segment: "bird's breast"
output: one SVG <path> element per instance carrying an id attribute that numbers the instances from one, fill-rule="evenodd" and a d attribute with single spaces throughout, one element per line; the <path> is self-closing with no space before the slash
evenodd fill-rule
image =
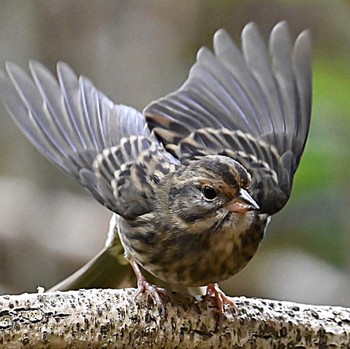
<path id="1" fill-rule="evenodd" d="M 132 258 L 146 270 L 157 277 L 169 283 L 187 286 L 201 286 L 227 279 L 242 269 L 254 255 L 262 239 L 264 226 L 254 223 L 255 216 L 250 218 L 250 224 L 248 230 L 245 222 L 236 222 L 234 228 L 227 224 L 198 233 L 181 231 L 173 227 L 165 221 L 161 224 L 149 221 L 138 224 L 134 222 L 131 224 L 122 219 L 120 220 L 119 234 L 127 255 Z M 245 230 L 238 229 L 240 223 Z"/>

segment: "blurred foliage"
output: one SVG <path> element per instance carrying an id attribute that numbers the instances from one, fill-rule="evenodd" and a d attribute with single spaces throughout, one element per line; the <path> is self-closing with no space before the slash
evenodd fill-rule
<path id="1" fill-rule="evenodd" d="M 350 205 L 348 197 L 350 193 L 349 179 L 350 171 L 350 100 L 349 96 L 350 86 L 350 60 L 348 56 L 340 54 L 336 59 L 333 51 L 322 50 L 324 51 L 314 53 L 313 70 L 314 75 L 313 86 L 313 109 L 310 133 L 300 167 L 297 172 L 294 183 L 292 197 L 287 206 L 287 212 L 283 211 L 276 219 L 276 230 L 282 230 L 282 239 L 276 233 L 271 240 L 272 243 L 287 246 L 296 246 L 301 249 L 311 252 L 338 266 L 345 267 L 349 262 L 348 252 L 349 246 L 349 211 Z"/>
<path id="2" fill-rule="evenodd" d="M 296 195 L 307 192 L 309 193 L 314 192 L 325 191 L 330 189 L 336 191 L 347 186 L 350 170 L 350 164 L 348 160 L 350 153 L 349 135 L 350 133 L 350 59 L 338 60 L 330 59 L 327 57 L 318 57 L 314 62 L 313 101 L 312 123 L 305 153 L 300 168 L 297 173 L 294 190 Z"/>

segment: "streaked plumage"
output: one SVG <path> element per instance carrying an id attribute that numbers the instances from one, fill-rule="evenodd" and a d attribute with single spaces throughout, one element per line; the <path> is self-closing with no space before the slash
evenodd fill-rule
<path id="1" fill-rule="evenodd" d="M 139 265 L 164 281 L 185 286 L 201 286 L 227 279 L 243 268 L 254 255 L 262 239 L 269 216 L 279 211 L 286 203 L 290 195 L 294 175 L 301 158 L 309 129 L 311 109 L 311 88 L 310 35 L 305 30 L 292 45 L 286 22 L 281 22 L 272 30 L 268 50 L 254 23 L 247 24 L 242 33 L 242 52 L 236 46 L 225 31 L 221 29 L 214 35 L 214 53 L 205 47 L 200 50 L 187 80 L 179 90 L 147 106 L 142 114 L 130 107 L 114 104 L 85 77 L 78 78 L 65 63 L 57 63 L 58 82 L 46 68 L 37 62 L 30 62 L 31 78 L 15 65 L 9 62 L 0 78 L 0 93 L 8 110 L 21 130 L 42 154 L 86 188 L 98 201 L 116 214 L 115 220 L 126 255 L 135 269 Z"/>

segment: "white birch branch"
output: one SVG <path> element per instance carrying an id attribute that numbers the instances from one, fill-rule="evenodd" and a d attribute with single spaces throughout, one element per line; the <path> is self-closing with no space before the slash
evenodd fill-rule
<path id="1" fill-rule="evenodd" d="M 201 301 L 188 296 L 176 294 L 173 299 L 163 298 L 168 312 L 165 318 L 154 304 L 151 296 L 143 294 L 134 299 L 134 289 L 114 290 L 93 289 L 76 291 L 0 296 L 0 348 L 18 348 L 176 348 L 333 348 L 350 347 L 350 309 L 338 307 L 304 305 L 293 303 L 240 297 L 234 298 L 237 313 L 229 307 L 225 308 L 225 317 L 221 330 L 217 321 L 217 310 L 213 300 Z"/>

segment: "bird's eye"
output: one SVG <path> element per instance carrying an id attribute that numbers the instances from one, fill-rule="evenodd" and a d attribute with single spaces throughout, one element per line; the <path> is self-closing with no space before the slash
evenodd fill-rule
<path id="1" fill-rule="evenodd" d="M 203 186 L 202 188 L 202 192 L 205 198 L 205 199 L 210 200 L 214 200 L 217 196 L 217 192 L 213 187 L 207 186 Z"/>

